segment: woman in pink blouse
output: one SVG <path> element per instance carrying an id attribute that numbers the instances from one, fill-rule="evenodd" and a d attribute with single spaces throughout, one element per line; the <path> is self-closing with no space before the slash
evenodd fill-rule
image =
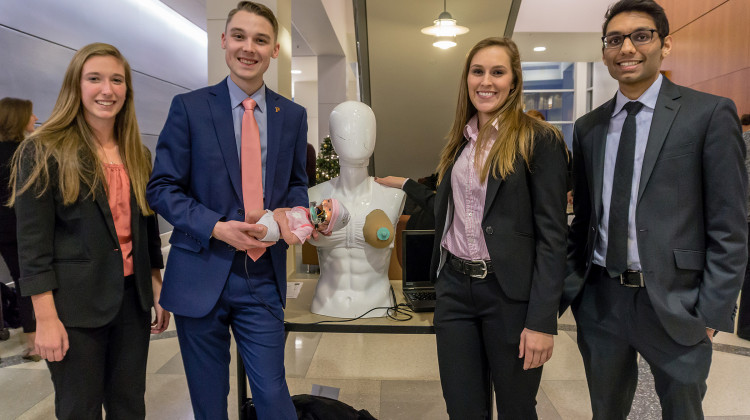
<path id="1" fill-rule="evenodd" d="M 535 400 L 541 378 L 542 366 L 552 355 L 553 335 L 557 333 L 557 310 L 562 290 L 566 253 L 566 150 L 559 131 L 548 124 L 523 113 L 523 81 L 518 49 L 512 40 L 505 38 L 487 38 L 476 44 L 468 53 L 463 69 L 455 118 L 438 166 L 439 185 L 436 194 L 428 193 L 417 182 L 391 177 L 379 179 L 382 184 L 401 187 L 424 207 L 435 209 L 436 232 L 431 269 L 437 297 L 434 319 L 441 383 L 450 419 L 487 419 L 490 404 L 489 381 L 494 385 L 499 419 L 536 419 Z"/>
<path id="2" fill-rule="evenodd" d="M 160 269 L 163 265 L 156 219 L 145 198 L 145 187 L 151 171 L 150 155 L 142 144 L 135 116 L 131 71 L 128 63 L 116 48 L 108 44 L 94 43 L 81 48 L 70 62 L 52 115 L 35 133 L 21 144 L 13 159 L 11 203 L 16 207 L 22 295 L 31 296 L 37 320 L 36 351 L 47 361 L 56 394 L 55 411 L 59 419 L 100 419 L 103 405 L 108 417 L 133 419 L 145 417 L 145 373 L 150 333 L 160 333 L 166 329 L 170 316 L 158 303 L 161 287 Z M 156 316 L 150 319 L 152 306 Z"/>

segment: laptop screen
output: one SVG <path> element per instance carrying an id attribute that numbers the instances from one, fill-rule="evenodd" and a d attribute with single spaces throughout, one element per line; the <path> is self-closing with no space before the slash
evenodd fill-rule
<path id="1" fill-rule="evenodd" d="M 432 286 L 430 279 L 430 267 L 433 245 L 435 234 L 434 230 L 404 230 L 402 233 L 402 277 L 404 287 L 419 287 Z"/>

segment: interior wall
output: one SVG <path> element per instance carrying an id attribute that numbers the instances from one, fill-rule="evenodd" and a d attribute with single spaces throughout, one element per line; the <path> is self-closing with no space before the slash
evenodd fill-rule
<path id="1" fill-rule="evenodd" d="M 366 2 L 367 14 L 371 103 L 377 122 L 377 138 L 375 150 L 375 176 L 391 175 L 421 178 L 434 172 L 447 134 L 454 117 L 462 66 L 467 52 L 475 43 L 486 37 L 503 35 L 510 8 L 510 1 L 475 0 L 471 12 L 462 7 L 460 2 L 448 2 L 448 9 L 459 25 L 470 27 L 470 32 L 456 38 L 457 46 L 444 51 L 432 46 L 434 38 L 420 33 L 422 27 L 429 26 L 441 11 L 443 5 L 433 1 L 374 0 Z"/>
<path id="2" fill-rule="evenodd" d="M 670 79 L 676 83 L 702 91 L 731 98 L 736 104 L 739 114 L 750 113 L 750 45 L 750 26 L 747 21 L 750 16 L 750 0 L 661 0 L 660 4 L 665 8 L 669 19 L 673 40 L 673 48 L 671 54 L 664 62 L 662 68 L 670 72 Z"/>
<path id="3" fill-rule="evenodd" d="M 58 0 L 1 0 L 0 6 L 0 97 L 17 97 L 31 100 L 40 125 L 48 119 L 57 98 L 65 71 L 76 50 L 93 42 L 105 42 L 115 45 L 128 60 L 133 72 L 133 86 L 136 112 L 143 142 L 153 152 L 160 132 L 166 119 L 172 98 L 176 95 L 204 86 L 207 80 L 206 63 L 206 33 L 160 2 L 151 7 L 162 8 L 161 13 L 155 13 L 136 1 L 104 2 L 97 0 L 78 0 L 74 2 L 62 2 Z M 160 220 L 161 231 L 172 230 L 169 225 Z M 170 14 L 174 19 L 166 19 Z"/>

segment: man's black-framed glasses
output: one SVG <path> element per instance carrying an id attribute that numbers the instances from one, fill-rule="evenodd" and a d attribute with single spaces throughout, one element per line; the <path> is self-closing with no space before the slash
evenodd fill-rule
<path id="1" fill-rule="evenodd" d="M 629 38 L 634 46 L 638 46 L 648 44 L 653 40 L 654 34 L 658 30 L 654 29 L 646 29 L 644 30 L 638 30 L 628 34 L 622 34 L 608 35 L 601 38 L 603 42 L 604 48 L 609 49 L 621 48 L 626 38 Z"/>

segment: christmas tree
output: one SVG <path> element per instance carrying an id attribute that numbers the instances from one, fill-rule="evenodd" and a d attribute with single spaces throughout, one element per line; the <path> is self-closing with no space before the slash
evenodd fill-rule
<path id="1" fill-rule="evenodd" d="M 322 183 L 338 176 L 340 172 L 340 167 L 338 157 L 332 145 L 330 137 L 328 136 L 323 139 L 316 161 L 316 184 Z"/>

